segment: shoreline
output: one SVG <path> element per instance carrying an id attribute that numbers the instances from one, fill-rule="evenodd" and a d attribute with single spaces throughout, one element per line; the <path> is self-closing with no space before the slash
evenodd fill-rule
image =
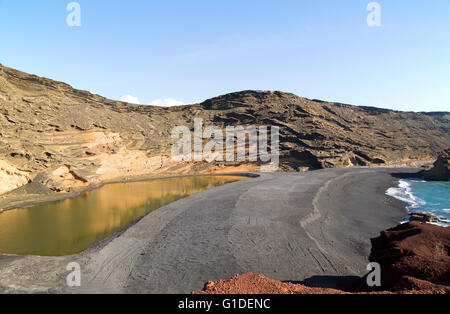
<path id="1" fill-rule="evenodd" d="M 405 207 L 408 215 L 403 222 L 409 222 L 412 216 L 417 216 L 412 221 L 420 221 L 429 223 L 444 227 L 450 227 L 450 220 L 440 215 L 435 211 L 423 207 L 433 202 L 428 199 L 417 196 L 416 191 L 412 190 L 411 185 L 417 182 L 428 184 L 438 183 L 441 181 L 434 181 L 426 180 L 421 176 L 411 176 L 409 177 L 403 177 L 399 179 L 399 184 L 395 187 L 389 188 L 386 194 L 401 201 L 405 202 L 407 206 Z M 439 211 L 445 211 L 443 204 L 443 207 L 436 209 Z"/>
<path id="2" fill-rule="evenodd" d="M 340 221 L 328 227 L 325 234 L 322 228 L 310 228 L 312 234 L 320 241 L 324 251 L 340 260 L 343 266 L 355 271 L 360 276 L 365 275 L 371 246 L 370 239 L 378 237 L 381 231 L 397 226 L 408 214 L 404 202 L 386 195 L 386 190 L 399 180 L 391 175 L 392 170 L 374 173 L 370 172 L 366 175 L 354 176 L 350 174 L 336 178 L 337 182 L 328 186 L 325 195 L 319 196 L 316 202 L 321 215 L 317 224 L 326 224 L 332 221 Z M 325 280 L 327 287 L 336 286 L 341 282 L 339 277 L 334 280 Z M 393 169 L 394 173 L 398 171 L 406 173 L 413 169 Z M 309 283 L 313 282 L 321 286 L 322 282 L 313 278 Z"/>
<path id="3" fill-rule="evenodd" d="M 106 185 L 113 184 L 138 182 L 158 180 L 169 179 L 184 177 L 207 176 L 242 176 L 252 178 L 258 177 L 260 173 L 248 171 L 250 172 L 243 172 L 209 173 L 185 174 L 181 175 L 170 173 L 166 174 L 148 175 L 142 175 L 130 177 L 120 177 L 110 180 L 103 181 L 99 183 L 93 183 L 85 187 L 75 188 L 73 192 L 60 193 L 56 192 L 47 193 L 40 191 L 37 193 L 27 193 L 27 189 L 34 183 L 29 183 L 14 190 L 0 196 L 0 215 L 4 212 L 11 210 L 31 207 L 35 205 L 43 203 L 77 198 L 85 193 L 101 188 Z M 413 170 L 430 163 L 432 159 L 425 159 L 423 160 L 416 160 L 406 161 L 389 165 L 381 165 L 363 166 L 348 168 L 328 168 L 331 169 L 409 169 Z M 321 171 L 325 169 L 310 170 L 309 172 Z M 39 186 L 37 189 L 40 190 Z"/>
<path id="4" fill-rule="evenodd" d="M 88 192 L 96 190 L 108 185 L 112 184 L 129 183 L 150 181 L 171 179 L 187 177 L 196 177 L 219 176 L 239 176 L 253 178 L 260 176 L 256 173 L 244 173 L 238 172 L 240 173 L 195 174 L 189 175 L 174 175 L 170 174 L 166 176 L 157 175 L 159 176 L 147 175 L 133 177 L 129 179 L 121 178 L 117 178 L 113 180 L 106 181 L 96 184 L 92 184 L 86 187 L 80 189 L 74 192 L 65 193 L 39 194 L 35 194 L 23 195 L 22 197 L 18 196 L 19 200 L 14 200 L 8 199 L 8 194 L 11 196 L 16 191 L 22 188 L 26 188 L 26 185 L 16 190 L 3 195 L 3 199 L 0 199 L 0 204 L 5 203 L 3 208 L 0 208 L 0 215 L 4 212 L 17 209 L 28 208 L 38 204 L 77 198 Z M 29 199 L 33 197 L 39 197 L 39 199 Z M 8 205 L 8 201 L 10 203 L 14 202 L 14 205 Z"/>
<path id="5" fill-rule="evenodd" d="M 198 193 L 160 208 L 119 231 L 80 254 L 61 257 L 14 256 L 0 255 L 0 292 L 118 293 L 188 293 L 201 290 L 205 282 L 230 277 L 236 274 L 250 271 L 263 273 L 273 279 L 285 281 L 306 281 L 316 285 L 323 281 L 338 281 L 345 277 L 364 274 L 370 237 L 377 236 L 381 230 L 395 226 L 406 214 L 404 203 L 394 199 L 387 201 L 384 192 L 398 180 L 389 174 L 416 171 L 412 169 L 378 169 L 328 169 L 311 172 L 263 174 L 252 180 L 240 181 Z M 78 288 L 65 287 L 66 265 L 75 261 L 79 263 L 83 272 L 83 285 Z M 311 222 L 306 218 L 315 212 L 313 202 L 318 213 Z M 374 207 L 365 206 L 375 200 Z M 361 225 L 361 218 L 366 218 L 367 222 Z M 361 180 L 370 184 L 361 185 Z M 149 276 L 152 280 L 144 280 Z"/>

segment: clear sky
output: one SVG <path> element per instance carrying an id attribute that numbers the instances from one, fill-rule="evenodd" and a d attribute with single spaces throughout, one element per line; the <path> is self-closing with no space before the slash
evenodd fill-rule
<path id="1" fill-rule="evenodd" d="M 450 111 L 450 0 L 391 0 L 377 1 L 381 6 L 381 27 L 368 27 L 366 18 L 369 13 L 366 9 L 369 0 L 188 0 L 78 0 L 81 7 L 81 27 L 69 27 L 66 22 L 68 0 L 0 0 L 0 63 L 27 72 L 66 82 L 77 88 L 91 91 L 113 99 L 120 99 L 125 95 L 132 95 L 145 105 L 159 99 L 158 103 L 164 104 L 168 98 L 186 103 L 197 102 L 225 93 L 248 89 L 284 91 L 311 98 L 413 111 Z"/>

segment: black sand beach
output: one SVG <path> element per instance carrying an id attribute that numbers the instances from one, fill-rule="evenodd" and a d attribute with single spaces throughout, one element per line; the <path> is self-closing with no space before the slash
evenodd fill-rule
<path id="1" fill-rule="evenodd" d="M 233 183 L 196 194 L 163 207 L 151 213 L 136 223 L 80 254 L 64 257 L 0 256 L 0 292 L 139 293 L 188 293 L 201 290 L 206 281 L 228 278 L 238 273 L 249 272 L 262 273 L 271 278 L 284 281 L 306 282 L 312 285 L 332 286 L 336 282 L 352 276 L 365 275 L 370 247 L 370 238 L 378 236 L 380 231 L 396 225 L 406 216 L 405 204 L 385 195 L 385 191 L 398 180 L 391 174 L 416 172 L 412 169 L 361 168 L 357 169 L 329 169 L 303 173 L 284 173 L 262 174 L 257 178 Z M 67 265 L 70 261 L 81 264 L 82 280 L 81 287 L 70 288 L 66 287 Z"/>

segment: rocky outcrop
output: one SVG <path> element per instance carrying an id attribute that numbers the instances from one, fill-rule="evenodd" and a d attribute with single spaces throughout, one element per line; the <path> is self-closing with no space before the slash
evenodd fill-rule
<path id="1" fill-rule="evenodd" d="M 58 192 L 64 191 L 69 192 L 74 188 L 81 187 L 86 187 L 88 184 L 88 180 L 77 174 L 76 170 L 67 165 L 62 166 L 45 174 L 38 175 L 34 180 L 37 181 L 48 188 L 53 191 Z"/>
<path id="2" fill-rule="evenodd" d="M 433 168 L 427 171 L 423 171 L 421 174 L 425 180 L 434 181 L 450 181 L 450 149 L 447 149 L 447 150 L 440 154 L 438 158 L 434 164 Z"/>
<path id="3" fill-rule="evenodd" d="M 84 184 L 73 176 L 73 170 L 87 181 L 88 185 L 110 179 L 157 173 L 176 174 L 186 174 L 243 169 L 252 169 L 260 164 L 253 162 L 219 162 L 173 163 L 171 159 L 171 148 L 176 139 L 171 138 L 172 129 L 176 126 L 186 126 L 193 129 L 194 118 L 202 118 L 204 127 L 215 125 L 223 130 L 228 126 L 278 126 L 280 130 L 280 170 L 301 171 L 331 167 L 348 167 L 374 165 L 385 165 L 432 156 L 450 146 L 450 126 L 447 113 L 424 114 L 356 106 L 306 99 L 289 93 L 265 91 L 244 91 L 213 98 L 198 104 L 167 108 L 135 105 L 105 98 L 86 91 L 77 90 L 64 83 L 20 72 L 0 65 L 0 159 L 21 173 L 26 173 L 29 180 L 47 186 L 54 191 L 67 191 L 72 183 L 77 187 Z M 9 185 L 1 194 L 29 181 L 19 180 L 18 184 Z M 72 173 L 60 175 L 60 167 L 68 167 Z"/>
<path id="4" fill-rule="evenodd" d="M 431 213 L 414 212 L 416 213 L 411 213 L 409 217 L 409 221 L 414 221 L 424 223 L 441 223 L 442 221 L 435 215 Z"/>
<path id="5" fill-rule="evenodd" d="M 415 222 L 410 222 L 382 232 L 378 238 L 372 239 L 372 248 L 369 260 L 381 264 L 382 278 L 382 286 L 393 289 L 400 290 L 415 288 L 424 288 L 435 287 L 438 289 L 443 286 L 450 287 L 450 228 L 443 227 Z"/>
<path id="6" fill-rule="evenodd" d="M 14 167 L 4 161 L 0 160 L 0 195 L 4 193 L 22 186 L 28 183 L 29 179 L 29 174 Z"/>

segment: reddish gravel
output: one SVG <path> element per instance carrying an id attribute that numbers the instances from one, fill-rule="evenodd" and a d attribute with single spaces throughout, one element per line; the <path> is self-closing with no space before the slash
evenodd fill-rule
<path id="1" fill-rule="evenodd" d="M 299 284 L 285 283 L 268 278 L 262 274 L 246 273 L 241 275 L 237 275 L 228 280 L 221 280 L 214 282 L 208 282 L 202 291 L 198 292 L 193 292 L 193 294 L 351 294 L 349 293 L 358 294 L 450 294 L 450 288 L 445 286 L 439 286 L 413 278 L 404 278 L 405 282 L 403 282 L 405 289 L 409 284 L 409 289 L 395 292 L 391 291 L 354 292 L 349 292 L 333 289 L 307 287 Z"/>
<path id="2" fill-rule="evenodd" d="M 267 277 L 261 274 L 247 273 L 235 276 L 229 280 L 220 280 L 216 282 L 210 282 L 206 283 L 204 290 L 195 294 L 342 294 L 346 292 L 332 289 L 312 288 L 297 284 L 285 283 L 267 278 Z"/>

